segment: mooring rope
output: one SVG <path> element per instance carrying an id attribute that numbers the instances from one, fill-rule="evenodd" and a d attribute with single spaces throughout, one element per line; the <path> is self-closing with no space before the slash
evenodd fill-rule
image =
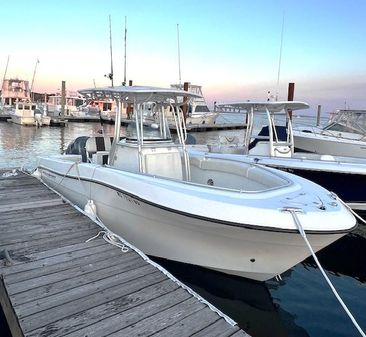
<path id="1" fill-rule="evenodd" d="M 292 215 L 294 222 L 300 234 L 303 238 L 317 265 L 324 277 L 333 293 L 347 314 L 356 328 L 363 337 L 366 337 L 366 335 L 363 331 L 350 311 L 346 305 L 343 301 L 323 269 L 313 249 L 312 248 L 310 243 L 307 238 L 306 234 L 296 213 L 302 211 L 300 209 L 290 208 L 284 208 L 283 211 L 287 211 Z"/>
<path id="2" fill-rule="evenodd" d="M 120 241 L 113 233 L 108 230 L 104 230 L 100 231 L 94 236 L 85 241 L 86 243 L 91 241 L 97 238 L 102 234 L 103 234 L 102 238 L 108 243 L 120 248 L 123 253 L 127 253 L 129 250 L 129 248 L 122 242 L 118 242 L 118 240 Z"/>

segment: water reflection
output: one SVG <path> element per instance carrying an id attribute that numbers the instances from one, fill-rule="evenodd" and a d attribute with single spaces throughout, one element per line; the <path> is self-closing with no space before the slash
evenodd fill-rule
<path id="1" fill-rule="evenodd" d="M 229 275 L 200 267 L 153 257 L 154 260 L 164 267 L 185 284 L 192 288 L 204 298 L 237 322 L 242 329 L 253 336 L 258 337 L 265 337 L 269 336 L 276 337 L 284 337 L 288 336 L 287 329 L 280 316 L 265 283 Z"/>
<path id="2" fill-rule="evenodd" d="M 323 268 L 337 276 L 341 276 L 344 275 L 349 276 L 363 283 L 366 283 L 366 237 L 365 233 L 366 225 L 360 225 L 358 231 L 364 231 L 362 236 L 356 232 L 348 235 L 339 240 L 317 253 L 317 256 Z M 309 266 L 315 268 L 316 266 L 314 259 L 310 257 L 303 262 L 304 266 L 309 267 Z"/>
<path id="3" fill-rule="evenodd" d="M 52 127 L 45 127 L 39 128 L 27 126 L 22 126 L 6 122 L 0 122 L 0 168 L 18 167 L 26 164 L 30 165 L 35 164 L 37 155 L 48 155 L 59 154 L 63 152 L 67 146 L 67 144 L 77 137 L 82 135 L 89 136 L 97 135 L 102 128 L 99 123 L 70 123 L 66 128 Z M 103 125 L 103 130 L 105 135 L 113 135 L 113 125 Z"/>

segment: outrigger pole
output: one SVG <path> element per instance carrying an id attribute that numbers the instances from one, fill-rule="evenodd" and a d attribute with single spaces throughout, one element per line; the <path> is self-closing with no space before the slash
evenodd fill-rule
<path id="1" fill-rule="evenodd" d="M 179 29 L 179 24 L 177 24 L 177 35 L 178 51 L 178 60 L 179 76 L 179 87 L 181 84 L 181 69 L 180 52 L 180 46 Z"/>
<path id="2" fill-rule="evenodd" d="M 284 11 L 283 14 L 282 22 L 281 37 L 280 48 L 279 59 L 278 70 L 277 79 L 276 92 L 275 101 L 278 101 L 279 91 L 280 72 L 281 68 L 282 57 L 283 39 L 284 27 L 285 13 Z"/>
<path id="3" fill-rule="evenodd" d="M 111 86 L 114 87 L 113 78 L 113 66 L 112 49 L 112 41 L 111 24 L 111 15 L 109 15 L 109 22 L 110 40 L 110 54 L 111 70 L 109 74 L 104 76 L 109 78 L 111 81 Z"/>
<path id="4" fill-rule="evenodd" d="M 127 36 L 127 18 L 125 15 L 125 22 L 124 39 L 124 79 L 122 85 L 125 86 L 126 84 L 126 52 Z"/>
<path id="5" fill-rule="evenodd" d="M 31 101 L 33 101 L 33 89 L 34 81 L 36 73 L 37 67 L 39 63 L 39 59 L 37 56 L 37 59 L 34 70 L 31 84 L 30 93 L 31 97 Z"/>

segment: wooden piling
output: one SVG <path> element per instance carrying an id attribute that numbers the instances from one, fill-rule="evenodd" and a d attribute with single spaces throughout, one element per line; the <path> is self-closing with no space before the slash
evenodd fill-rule
<path id="1" fill-rule="evenodd" d="M 62 119 L 65 115 L 66 98 L 66 82 L 64 81 L 62 81 L 61 92 L 61 111 L 60 116 Z"/>
<path id="2" fill-rule="evenodd" d="M 293 101 L 294 99 L 294 95 L 295 83 L 291 83 L 290 81 L 288 88 L 288 101 Z M 292 118 L 292 110 L 289 110 L 288 113 L 291 120 Z"/>
<path id="3" fill-rule="evenodd" d="M 316 126 L 319 126 L 320 124 L 321 107 L 321 105 L 318 105 L 317 109 L 317 113 Z"/>
<path id="4" fill-rule="evenodd" d="M 188 97 L 184 97 L 183 100 L 184 101 L 183 104 L 182 108 L 183 116 L 184 120 L 186 121 L 188 113 L 188 105 L 187 103 Z M 188 92 L 189 90 L 189 82 L 184 82 L 183 89 L 183 90 Z"/>

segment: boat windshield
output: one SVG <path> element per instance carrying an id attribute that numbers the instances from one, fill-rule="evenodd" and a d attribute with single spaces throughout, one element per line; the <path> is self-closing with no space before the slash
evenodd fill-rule
<path id="1" fill-rule="evenodd" d="M 366 135 L 366 111 L 360 110 L 362 111 L 343 110 L 339 110 L 332 118 L 330 124 L 325 127 L 324 130 L 343 132 L 357 133 L 362 135 Z"/>
<path id="2" fill-rule="evenodd" d="M 128 125 L 126 132 L 126 139 L 132 141 L 137 141 L 139 138 L 145 141 L 164 141 L 171 140 L 171 136 L 168 124 L 161 125 L 156 120 L 151 120 L 145 119 L 142 124 L 138 129 L 136 126 L 136 121 L 131 121 Z M 141 132 L 141 135 L 137 134 Z"/>

